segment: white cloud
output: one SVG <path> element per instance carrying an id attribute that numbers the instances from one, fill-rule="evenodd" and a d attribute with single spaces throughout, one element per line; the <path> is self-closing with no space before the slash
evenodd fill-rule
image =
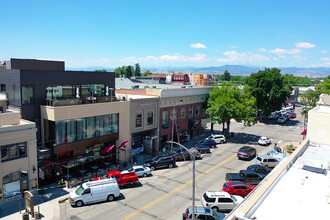
<path id="1" fill-rule="evenodd" d="M 326 50 L 322 50 L 321 53 L 326 54 L 328 52 Z"/>
<path id="2" fill-rule="evenodd" d="M 317 45 L 311 43 L 305 42 L 296 42 L 295 45 L 297 48 L 313 48 Z"/>
<path id="3" fill-rule="evenodd" d="M 195 43 L 197 44 L 191 44 L 190 47 L 193 48 L 204 49 L 208 48 L 206 46 L 200 43 Z"/>
<path id="4" fill-rule="evenodd" d="M 307 59 L 307 58 L 302 56 L 296 55 L 294 55 L 293 58 L 299 61 L 303 61 Z"/>
<path id="5" fill-rule="evenodd" d="M 168 55 L 163 55 L 159 57 L 152 56 L 140 57 L 128 57 L 117 60 L 120 62 L 127 63 L 137 63 L 149 62 L 153 63 L 172 62 L 204 62 L 209 61 L 205 54 L 196 54 L 193 56 L 187 56 L 179 54 L 170 55 L 166 54 Z"/>
<path id="6" fill-rule="evenodd" d="M 237 53 L 239 52 L 233 51 L 225 51 L 223 54 L 227 57 L 225 58 L 218 58 L 217 61 L 222 62 L 232 63 L 230 62 L 239 63 L 243 63 L 259 61 L 267 61 L 271 60 L 267 57 L 260 54 L 256 54 L 249 52 Z"/>
<path id="7" fill-rule="evenodd" d="M 265 52 L 268 51 L 264 48 L 259 48 L 259 51 Z"/>
<path id="8" fill-rule="evenodd" d="M 273 53 L 281 57 L 285 57 L 286 55 L 293 54 L 297 54 L 301 52 L 301 50 L 299 49 L 294 48 L 289 50 L 279 48 L 275 48 L 277 49 L 269 50 L 270 53 Z"/>
<path id="9" fill-rule="evenodd" d="M 231 48 L 236 49 L 238 47 L 234 45 L 235 46 L 231 46 Z"/>
<path id="10" fill-rule="evenodd" d="M 277 61 L 279 59 L 276 57 L 272 57 L 274 58 L 272 59 Z"/>
<path id="11" fill-rule="evenodd" d="M 323 57 L 325 58 L 321 58 L 321 61 L 325 62 L 321 65 L 326 66 L 330 66 L 330 57 Z"/>

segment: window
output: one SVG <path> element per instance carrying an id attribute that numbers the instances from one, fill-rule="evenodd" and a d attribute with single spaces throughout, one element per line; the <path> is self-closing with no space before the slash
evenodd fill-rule
<path id="1" fill-rule="evenodd" d="M 0 91 L 6 91 L 6 85 L 5 84 L 1 84 L 0 89 Z"/>
<path id="2" fill-rule="evenodd" d="M 193 106 L 190 106 L 189 109 L 189 113 L 188 111 L 189 118 L 193 118 Z"/>
<path id="3" fill-rule="evenodd" d="M 195 110 L 197 116 L 198 115 L 200 114 L 200 106 L 196 106 L 196 112 Z"/>
<path id="4" fill-rule="evenodd" d="M 2 162 L 10 160 L 12 160 L 25 157 L 27 156 L 27 148 L 26 143 L 17 143 L 19 144 L 15 144 L 9 145 L 1 146 L 1 160 Z"/>
<path id="5" fill-rule="evenodd" d="M 142 127 L 142 114 L 137 114 L 136 117 L 136 127 Z"/>
<path id="6" fill-rule="evenodd" d="M 168 112 L 167 111 L 163 111 L 162 114 L 162 124 L 164 125 L 168 124 Z"/>
<path id="7" fill-rule="evenodd" d="M 34 91 L 33 90 L 33 86 L 31 85 L 25 85 L 27 86 L 22 86 L 21 92 L 22 96 L 22 104 L 32 104 L 34 103 L 33 99 L 33 95 Z"/>
<path id="8" fill-rule="evenodd" d="M 175 120 L 176 118 L 176 109 L 172 109 L 174 110 L 171 110 L 170 114 L 170 118 L 171 120 Z"/>
<path id="9" fill-rule="evenodd" d="M 185 108 L 181 108 L 181 118 L 185 118 L 186 114 L 186 109 Z"/>
<path id="10" fill-rule="evenodd" d="M 153 112 L 149 112 L 148 114 L 147 112 L 147 125 L 153 125 Z"/>
<path id="11" fill-rule="evenodd" d="M 90 188 L 88 188 L 84 190 L 83 194 L 90 194 L 91 192 Z"/>

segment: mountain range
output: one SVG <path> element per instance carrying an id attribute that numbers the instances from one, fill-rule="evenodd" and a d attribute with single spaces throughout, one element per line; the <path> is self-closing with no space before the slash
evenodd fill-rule
<path id="1" fill-rule="evenodd" d="M 143 72 L 149 70 L 154 73 L 164 74 L 170 71 L 174 71 L 183 73 L 187 73 L 192 72 L 190 73 L 217 75 L 223 74 L 224 70 L 228 70 L 231 75 L 239 75 L 246 76 L 264 69 L 265 67 L 256 66 L 234 65 L 222 65 L 224 66 L 212 67 L 214 66 L 208 67 L 171 67 L 147 68 L 142 67 L 141 70 Z M 287 74 L 285 73 L 296 75 L 294 76 L 310 77 L 314 78 L 319 77 L 327 77 L 330 73 L 330 67 L 276 67 L 280 69 L 282 74 Z M 95 66 L 96 67 L 74 68 L 68 68 L 68 70 L 79 70 L 92 71 L 101 69 L 105 69 L 108 71 L 114 71 L 114 68 L 111 68 Z"/>

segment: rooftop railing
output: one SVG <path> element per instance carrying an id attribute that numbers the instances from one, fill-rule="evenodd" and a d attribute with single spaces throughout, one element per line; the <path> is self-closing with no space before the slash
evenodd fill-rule
<path id="1" fill-rule="evenodd" d="M 50 98 L 52 99 L 46 98 L 45 101 L 45 105 L 50 106 L 64 106 L 75 105 L 88 104 L 99 103 L 114 102 L 116 101 L 116 97 L 105 96 L 103 97 L 93 97 L 75 98 Z"/>

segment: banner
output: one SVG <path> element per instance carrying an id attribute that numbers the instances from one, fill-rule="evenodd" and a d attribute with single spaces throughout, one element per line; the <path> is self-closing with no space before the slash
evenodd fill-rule
<path id="1" fill-rule="evenodd" d="M 119 149 L 127 145 L 129 141 L 126 141 L 122 142 L 118 148 Z"/>
<path id="2" fill-rule="evenodd" d="M 109 146 L 105 148 L 102 152 L 104 154 L 108 152 L 114 147 L 116 146 L 114 145 L 110 146 Z"/>

